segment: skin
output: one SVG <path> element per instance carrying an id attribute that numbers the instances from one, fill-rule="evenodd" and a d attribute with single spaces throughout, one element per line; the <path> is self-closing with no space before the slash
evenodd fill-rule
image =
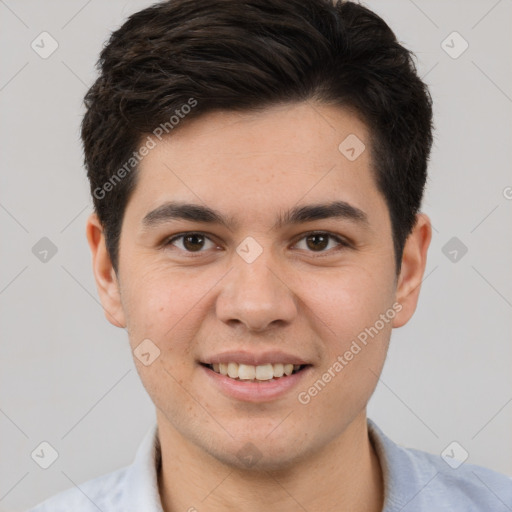
<path id="1" fill-rule="evenodd" d="M 372 175 L 367 126 L 354 114 L 339 107 L 308 102 L 274 107 L 258 113 L 212 112 L 180 127 L 150 151 L 140 164 L 138 184 L 127 205 L 121 233 L 118 274 L 114 272 L 106 249 L 102 227 L 94 213 L 88 218 L 87 233 L 98 291 L 109 322 L 127 329 L 132 350 L 148 337 L 161 350 L 158 358 L 147 367 L 134 357 L 140 377 L 156 408 L 162 458 L 159 486 L 164 511 L 290 511 L 302 510 L 379 512 L 383 506 L 382 469 L 368 436 L 365 408 L 375 388 L 385 360 L 392 329 L 404 325 L 415 312 L 431 237 L 431 224 L 426 214 L 420 214 L 404 249 L 400 275 L 396 276 L 389 211 Z M 271 401 L 253 403 L 228 397 L 210 383 L 198 361 L 225 350 L 267 351 L 276 348 L 301 357 L 312 365 L 298 387 Z M 209 206 L 238 221 L 235 228 L 174 219 L 144 231 L 142 220 L 147 213 L 168 200 L 180 200 Z M 329 218 L 272 230 L 278 214 L 295 206 L 329 202 L 341 199 L 367 213 L 368 226 L 347 219 Z M 298 392 L 308 390 L 365 329 L 371 326 L 397 302 L 402 310 L 306 405 L 297 401 Z M 366 150 L 354 161 L 349 161 L 337 148 L 350 133 L 366 143 Z M 251 235 L 264 251 L 250 264 L 235 252 L 238 245 Z M 307 238 L 312 229 L 346 238 L 351 244 L 345 248 L 331 238 L 327 247 Z M 202 232 L 208 237 L 191 246 L 180 239 L 164 246 L 166 238 L 188 232 Z M 256 446 L 261 458 L 251 468 L 236 455 L 250 443 Z"/>

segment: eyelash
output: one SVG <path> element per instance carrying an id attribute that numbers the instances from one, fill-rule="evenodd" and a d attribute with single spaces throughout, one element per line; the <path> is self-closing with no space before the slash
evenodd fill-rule
<path id="1" fill-rule="evenodd" d="M 313 235 L 325 235 L 329 238 L 337 242 L 339 246 L 333 249 L 325 251 L 320 251 L 313 257 L 322 257 L 326 255 L 330 255 L 332 251 L 338 251 L 342 249 L 351 247 L 351 244 L 339 236 L 329 232 L 323 231 L 314 231 L 303 234 L 294 245 L 306 238 Z M 206 233 L 192 231 L 175 235 L 165 240 L 162 244 L 164 248 L 172 245 L 175 241 L 183 238 L 189 235 L 201 235 L 214 243 Z M 188 251 L 179 249 L 192 257 L 197 257 L 206 251 Z M 311 252 L 315 255 L 315 251 L 307 251 Z"/>

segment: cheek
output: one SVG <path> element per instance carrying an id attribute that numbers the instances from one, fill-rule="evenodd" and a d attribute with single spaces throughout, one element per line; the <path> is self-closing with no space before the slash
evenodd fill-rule
<path id="1" fill-rule="evenodd" d="M 127 324 L 131 349 L 135 350 L 142 340 L 149 339 L 158 347 L 159 356 L 147 367 L 134 357 L 135 363 L 141 380 L 148 393 L 159 408 L 168 412 L 171 417 L 179 416 L 179 411 L 187 410 L 187 396 L 183 389 L 187 387 L 194 368 L 189 362 L 197 328 L 200 324 L 198 316 L 201 312 L 201 299 L 213 287 L 208 278 L 195 278 L 183 271 L 173 272 L 161 266 L 145 266 L 144 270 L 132 268 L 132 281 L 124 290 L 127 312 Z"/>
<path id="2" fill-rule="evenodd" d="M 149 338 L 153 340 L 160 346 L 166 343 L 165 350 L 177 349 L 180 342 L 184 343 L 193 338 L 194 330 L 194 319 L 200 311 L 205 298 L 219 279 L 204 274 L 194 273 L 186 270 L 173 271 L 168 268 L 154 267 L 148 268 L 143 272 L 138 269 L 132 269 L 132 276 L 141 276 L 131 281 L 129 286 L 124 288 L 124 302 L 128 329 L 130 333 L 131 342 L 136 344 L 138 339 Z M 188 342 L 185 348 L 189 348 Z"/>
<path id="3" fill-rule="evenodd" d="M 316 406 L 327 410 L 340 411 L 332 403 L 342 408 L 355 410 L 368 400 L 374 390 L 385 359 L 392 326 L 392 319 L 397 314 L 393 306 L 393 282 L 388 273 L 353 266 L 321 279 L 315 279 L 316 285 L 312 300 L 316 315 L 320 318 L 318 325 L 324 329 L 325 356 L 320 370 L 314 381 L 309 383 L 312 387 L 306 390 L 306 399 L 315 396 Z"/>
<path id="4" fill-rule="evenodd" d="M 323 276 L 317 273 L 307 287 L 308 294 L 303 296 L 308 298 L 306 303 L 314 312 L 319 324 L 332 341 L 331 348 L 338 351 L 345 348 L 358 334 L 374 324 L 392 305 L 394 296 L 393 291 L 393 283 L 388 274 L 377 269 L 369 271 L 367 267 L 351 267 L 336 270 L 331 269 Z"/>

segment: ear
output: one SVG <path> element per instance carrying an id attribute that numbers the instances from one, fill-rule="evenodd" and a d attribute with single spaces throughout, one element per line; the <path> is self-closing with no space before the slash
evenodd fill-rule
<path id="1" fill-rule="evenodd" d="M 122 307 L 120 290 L 118 280 L 112 265 L 106 246 L 103 228 L 95 212 L 89 216 L 86 226 L 86 235 L 92 255 L 93 265 L 93 271 L 99 295 L 107 320 L 115 326 L 123 328 L 126 326 L 124 312 Z"/>
<path id="2" fill-rule="evenodd" d="M 427 215 L 421 213 L 416 216 L 416 223 L 404 246 L 401 269 L 398 281 L 396 293 L 396 301 L 402 305 L 402 309 L 398 312 L 393 321 L 393 327 L 400 327 L 406 324 L 410 319 L 414 313 L 416 308 L 427 260 L 427 251 L 431 241 L 432 233 L 431 222 Z"/>

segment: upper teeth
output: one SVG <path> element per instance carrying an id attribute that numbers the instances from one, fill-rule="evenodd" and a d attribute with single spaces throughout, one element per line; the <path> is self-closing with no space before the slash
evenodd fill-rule
<path id="1" fill-rule="evenodd" d="M 277 378 L 286 375 L 288 376 L 292 374 L 294 370 L 298 370 L 301 365 L 285 364 L 278 363 L 274 364 L 267 364 L 254 366 L 252 365 L 241 364 L 234 362 L 230 362 L 228 363 L 216 363 L 212 365 L 215 372 L 220 373 L 234 379 L 238 378 L 241 380 L 269 380 L 275 377 Z"/>

